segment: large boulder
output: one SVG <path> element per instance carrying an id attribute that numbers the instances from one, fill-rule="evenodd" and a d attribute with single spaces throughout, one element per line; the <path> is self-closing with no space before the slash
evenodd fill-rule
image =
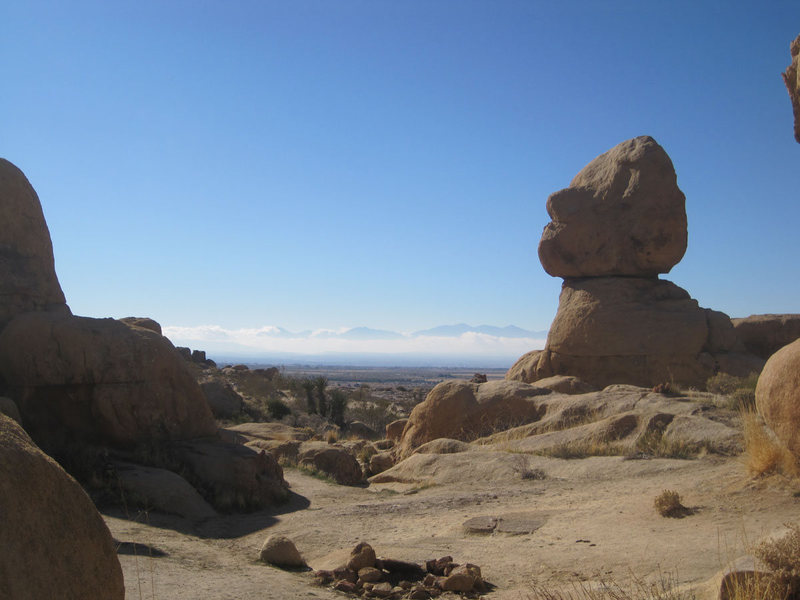
<path id="1" fill-rule="evenodd" d="M 532 383 L 551 376 L 569 374 L 600 388 L 615 383 L 626 383 L 648 387 L 666 382 L 700 386 L 717 371 L 722 370 L 740 377 L 761 369 L 763 362 L 756 357 L 740 352 L 743 348 L 729 319 L 724 313 L 701 308 L 683 289 L 668 281 L 654 278 L 598 277 L 566 280 L 563 284 L 558 311 L 550 330 L 545 349 L 523 355 L 507 374 L 506 378 Z"/>
<path id="2" fill-rule="evenodd" d="M 123 576 L 112 537 L 103 520 L 82 488 L 53 460 L 36 447 L 22 428 L 9 418 L 0 415 L 0 511 L 3 521 L 0 531 L 0 597 L 17 600 L 37 600 L 56 597 L 68 600 L 98 599 L 123 600 L 125 595 Z"/>
<path id="3" fill-rule="evenodd" d="M 781 441 L 800 460 L 800 340 L 796 340 L 773 354 L 766 363 L 758 381 L 755 394 L 757 410 L 763 417 L 765 422 Z"/>
<path id="4" fill-rule="evenodd" d="M 545 228 L 539 246 L 539 256 L 544 269 L 551 275 L 561 277 L 609 276 L 652 276 L 667 272 L 682 259 L 687 246 L 687 223 L 684 195 L 678 187 L 676 175 L 670 157 L 652 137 L 642 136 L 621 143 L 592 161 L 572 180 L 570 187 L 553 194 L 547 200 L 547 210 L 552 220 Z"/>
<path id="5" fill-rule="evenodd" d="M 272 505 L 284 502 L 289 496 L 288 485 L 283 477 L 283 469 L 270 453 L 237 444 L 213 440 L 215 441 L 197 441 L 176 443 L 173 447 L 174 456 L 183 465 L 184 473 L 189 480 L 217 510 L 223 511 L 256 510 Z"/>
<path id="6" fill-rule="evenodd" d="M 55 272 L 53 250 L 49 232 L 37 194 L 23 173 L 9 161 L 0 158 L 0 222 L 4 223 L 0 231 L 0 330 L 16 315 L 30 311 L 56 311 L 67 314 L 69 310 Z"/>
<path id="7" fill-rule="evenodd" d="M 49 453 L 76 441 L 121 446 L 132 446 L 143 441 L 158 439 L 185 439 L 213 435 L 216 431 L 216 425 L 203 393 L 168 339 L 148 329 L 128 326 L 113 319 L 94 319 L 49 312 L 31 312 L 19 316 L 9 323 L 0 335 L 0 375 L 5 381 L 7 392 L 17 403 L 27 430 Z"/>
<path id="8" fill-rule="evenodd" d="M 231 385 L 223 381 L 213 379 L 200 384 L 201 388 L 210 407 L 214 415 L 219 418 L 231 418 L 242 413 L 243 399 L 241 395 L 233 389 Z"/>
<path id="9" fill-rule="evenodd" d="M 784 81 L 790 96 L 794 117 L 794 135 L 797 142 L 800 143 L 800 35 L 790 44 L 791 63 L 783 74 Z"/>
<path id="10" fill-rule="evenodd" d="M 363 482 L 363 471 L 355 457 L 344 448 L 321 442 L 308 441 L 302 444 L 298 452 L 297 461 L 298 466 L 304 467 L 329 476 L 337 483 L 343 485 L 357 485 Z"/>
<path id="11" fill-rule="evenodd" d="M 747 351 L 766 360 L 779 349 L 800 338 L 800 314 L 761 314 L 742 318 L 732 319 L 736 332 Z"/>
<path id="12" fill-rule="evenodd" d="M 161 335 L 163 334 L 161 326 L 158 322 L 153 319 L 146 317 L 126 317 L 119 320 L 129 326 L 135 327 L 139 327 L 153 331 Z"/>
<path id="13" fill-rule="evenodd" d="M 507 380 L 496 380 L 481 384 L 460 380 L 442 382 L 434 387 L 423 402 L 413 409 L 399 445 L 399 455 L 406 458 L 419 446 L 437 438 L 449 438 L 468 441 L 500 429 L 505 429 L 539 419 L 545 413 L 540 397 L 551 393 L 549 389 L 535 387 L 525 383 Z"/>

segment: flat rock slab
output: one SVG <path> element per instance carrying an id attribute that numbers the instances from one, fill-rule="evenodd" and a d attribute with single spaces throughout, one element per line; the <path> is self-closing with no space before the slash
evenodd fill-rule
<path id="1" fill-rule="evenodd" d="M 511 535 L 518 535 L 531 534 L 541 527 L 546 522 L 546 518 L 539 513 L 529 512 L 524 512 L 520 513 L 507 513 L 502 515 L 494 516 L 485 515 L 472 518 L 465 522 L 462 526 L 467 534 L 480 534 L 503 533 Z"/>

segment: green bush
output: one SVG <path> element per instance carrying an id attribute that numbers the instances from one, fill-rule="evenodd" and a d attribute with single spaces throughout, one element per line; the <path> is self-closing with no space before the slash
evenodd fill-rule
<path id="1" fill-rule="evenodd" d="M 292 413 L 290 407 L 281 400 L 277 398 L 270 398 L 267 402 L 267 409 L 271 418 L 278 420 Z"/>

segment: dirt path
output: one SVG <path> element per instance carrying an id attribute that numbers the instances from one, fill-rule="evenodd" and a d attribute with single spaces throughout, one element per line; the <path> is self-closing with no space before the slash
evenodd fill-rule
<path id="1" fill-rule="evenodd" d="M 660 459 L 635 461 L 616 457 L 598 457 L 569 461 L 525 456 L 529 468 L 543 471 L 545 479 L 504 479 L 470 481 L 470 469 L 443 454 L 428 485 L 389 484 L 358 488 L 336 486 L 290 469 L 285 473 L 294 493 L 292 501 L 277 512 L 218 518 L 194 528 L 180 519 L 153 514 L 135 521 L 108 514 L 105 518 L 116 540 L 126 543 L 120 556 L 125 574 L 128 598 L 169 600 L 191 598 L 245 600 L 255 599 L 344 598 L 339 594 L 311 585 L 310 574 L 285 572 L 256 562 L 258 549 L 267 535 L 278 533 L 290 536 L 313 568 L 333 568 L 353 545 L 362 540 L 370 542 L 380 555 L 419 561 L 450 554 L 459 562 L 472 562 L 481 566 L 485 577 L 498 588 L 489 596 L 499 600 L 524 599 L 534 582 L 555 586 L 577 580 L 657 576 L 658 571 L 676 573 L 680 581 L 696 584 L 707 580 L 744 552 L 746 544 L 800 516 L 800 501 L 791 485 L 782 479 L 751 480 L 738 459 L 712 456 L 689 461 Z M 695 513 L 679 520 L 657 516 L 652 500 L 664 489 L 676 489 Z M 462 524 L 473 517 L 505 517 L 508 524 L 521 523 L 524 533 L 468 534 Z M 475 452 L 468 459 L 478 466 L 490 453 Z M 502 453 L 492 453 L 492 460 L 506 460 Z M 507 460 L 520 460 L 518 455 L 509 454 Z"/>

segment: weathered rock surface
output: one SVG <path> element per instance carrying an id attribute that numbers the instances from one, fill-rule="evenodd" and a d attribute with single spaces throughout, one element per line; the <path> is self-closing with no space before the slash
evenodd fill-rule
<path id="1" fill-rule="evenodd" d="M 240 510 L 254 510 L 283 502 L 288 498 L 288 485 L 283 478 L 283 469 L 271 454 L 241 445 L 218 441 L 177 442 L 174 447 L 174 455 L 185 467 L 190 481 L 216 509 L 223 511 Z"/>
<path id="2" fill-rule="evenodd" d="M 408 419 L 404 418 L 393 421 L 386 425 L 386 439 L 392 440 L 396 442 L 400 440 L 407 423 L 408 423 Z"/>
<path id="3" fill-rule="evenodd" d="M 378 436 L 376 432 L 371 427 L 360 421 L 354 421 L 347 424 L 347 432 L 350 436 L 354 436 L 359 438 L 368 440 L 377 438 Z"/>
<path id="4" fill-rule="evenodd" d="M 765 360 L 779 349 L 800 338 L 800 314 L 765 314 L 761 315 L 752 315 L 748 317 L 732 319 L 735 330 L 747 351 Z"/>
<path id="5" fill-rule="evenodd" d="M 676 175 L 670 157 L 651 137 L 643 136 L 623 142 L 590 162 L 572 181 L 570 187 L 552 194 L 547 201 L 547 210 L 552 220 L 545 228 L 539 246 L 539 256 L 544 269 L 551 275 L 561 277 L 609 276 L 651 276 L 668 272 L 684 255 L 687 244 L 687 224 L 684 195 L 678 187 Z"/>
<path id="6" fill-rule="evenodd" d="M 299 449 L 297 461 L 298 465 L 319 471 L 329 476 L 342 485 L 357 485 L 363 481 L 363 473 L 361 467 L 355 457 L 343 448 L 321 442 L 304 442 Z"/>
<path id="7" fill-rule="evenodd" d="M 71 600 L 95 598 L 123 600 L 125 595 L 123 577 L 113 540 L 103 520 L 82 488 L 54 461 L 38 449 L 19 425 L 0 414 L 0 511 L 3 521 L 0 531 L 0 597 L 17 600 L 36 600 L 55 597 Z"/>
<path id="8" fill-rule="evenodd" d="M 519 382 L 499 380 L 476 385 L 466 381 L 445 381 L 434 387 L 423 402 L 414 407 L 399 446 L 400 457 L 409 456 L 418 446 L 438 438 L 473 439 L 498 429 L 502 429 L 539 419 L 541 415 L 541 405 L 532 399 L 552 392 L 544 388 L 539 388 Z"/>
<path id="9" fill-rule="evenodd" d="M 241 413 L 243 404 L 243 398 L 235 391 L 231 385 L 225 382 L 217 380 L 211 380 L 199 384 L 209 405 L 214 415 L 219 418 L 231 418 Z"/>
<path id="10" fill-rule="evenodd" d="M 800 143 L 800 35 L 790 44 L 791 63 L 783 74 L 783 79 L 790 96 L 794 117 L 794 135 L 797 142 Z"/>
<path id="11" fill-rule="evenodd" d="M 216 425 L 201 390 L 167 339 L 152 331 L 138 327 L 130 327 L 113 319 L 95 319 L 48 312 L 33 312 L 18 316 L 0 333 L 0 374 L 6 383 L 8 392 L 16 401 L 28 430 L 50 452 L 75 441 L 127 446 L 153 439 L 186 439 L 215 434 Z"/>
<path id="12" fill-rule="evenodd" d="M 540 379 L 535 382 L 535 387 L 540 387 L 549 389 L 554 392 L 565 394 L 580 394 L 597 391 L 596 387 L 583 381 L 576 377 L 567 375 L 558 375 L 547 378 Z"/>
<path id="13" fill-rule="evenodd" d="M 18 408 L 16 404 L 12 399 L 5 397 L 0 397 L 0 413 L 1 413 L 11 418 L 21 425 L 22 421 Z"/>
<path id="14" fill-rule="evenodd" d="M 200 521 L 216 516 L 216 512 L 186 480 L 176 473 L 163 469 L 121 462 L 116 462 L 115 467 L 119 484 L 126 495 L 126 503 L 144 505 L 152 510 L 178 515 L 194 521 Z"/>
<path id="15" fill-rule="evenodd" d="M 796 457 L 800 458 L 800 340 L 796 340 L 775 353 L 767 361 L 757 383 L 756 392 L 756 407 L 766 423 L 779 439 Z"/>
<path id="16" fill-rule="evenodd" d="M 150 330 L 162 335 L 162 329 L 160 324 L 151 318 L 145 317 L 126 317 L 119 320 L 127 325 L 135 327 L 139 327 Z"/>
<path id="17" fill-rule="evenodd" d="M 21 170 L 5 159 L 0 159 L 0 220 L 3 224 L 0 234 L 0 331 L 14 316 L 31 311 L 54 311 L 69 315 L 69 310 L 55 272 L 52 243 L 37 194 Z"/>
<path id="18" fill-rule="evenodd" d="M 266 539 L 261 548 L 259 555 L 260 560 L 280 567 L 293 568 L 302 568 L 306 566 L 306 563 L 297 549 L 293 541 L 285 536 L 273 535 Z"/>
<path id="19" fill-rule="evenodd" d="M 506 377 L 532 383 L 555 375 L 569 374 L 597 387 L 623 382 L 648 387 L 663 382 L 675 382 L 690 385 L 701 385 L 724 364 L 728 371 L 736 370 L 737 363 L 729 362 L 721 363 L 716 357 L 728 354 L 742 354 L 732 325 L 725 314 L 700 308 L 687 292 L 669 281 L 656 279 L 602 277 L 566 280 L 563 285 L 557 314 L 549 333 L 545 350 L 526 354 L 510 369 Z M 744 356 L 739 371 L 731 374 L 745 376 L 752 370 L 760 370 L 761 363 L 753 357 Z"/>

